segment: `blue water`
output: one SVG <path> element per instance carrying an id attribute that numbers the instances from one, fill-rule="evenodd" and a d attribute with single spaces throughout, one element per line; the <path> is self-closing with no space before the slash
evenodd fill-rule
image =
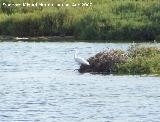
<path id="1" fill-rule="evenodd" d="M 85 58 L 87 58 L 107 48 L 117 48 L 126 50 L 128 48 L 129 44 L 85 43 L 41 43 L 15 42 L 4 42 L 0 44 L 0 122 L 77 122 L 160 122 L 160 77 L 150 76 L 117 76 L 109 75 L 105 76 L 101 75 L 79 74 L 76 69 L 79 67 L 74 61 L 73 57 L 73 53 L 71 50 L 75 48 L 79 50 L 79 55 Z"/>

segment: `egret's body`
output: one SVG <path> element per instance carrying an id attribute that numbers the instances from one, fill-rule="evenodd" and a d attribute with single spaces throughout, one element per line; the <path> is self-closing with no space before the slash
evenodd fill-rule
<path id="1" fill-rule="evenodd" d="M 77 63 L 81 65 L 81 64 L 86 65 L 90 65 L 88 61 L 78 56 L 77 55 L 77 50 L 75 50 L 74 58 Z"/>

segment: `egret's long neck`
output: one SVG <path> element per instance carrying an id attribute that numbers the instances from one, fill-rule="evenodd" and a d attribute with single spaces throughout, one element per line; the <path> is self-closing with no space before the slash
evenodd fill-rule
<path id="1" fill-rule="evenodd" d="M 77 56 L 77 51 L 75 51 L 74 58 L 78 57 Z"/>

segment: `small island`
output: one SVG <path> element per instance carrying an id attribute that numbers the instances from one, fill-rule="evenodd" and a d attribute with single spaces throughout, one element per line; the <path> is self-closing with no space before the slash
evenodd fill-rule
<path id="1" fill-rule="evenodd" d="M 160 48 L 156 47 L 149 47 L 139 46 L 135 44 L 136 45 L 131 45 L 129 49 L 126 51 L 125 51 L 118 49 L 108 49 L 104 51 L 98 53 L 94 56 L 89 58 L 88 61 L 90 63 L 89 67 L 88 65 L 84 65 L 82 64 L 79 69 L 79 72 L 82 73 L 87 73 L 85 72 L 93 73 L 112 74 L 116 74 L 120 75 L 124 74 L 131 75 L 140 75 L 147 74 L 160 75 Z"/>

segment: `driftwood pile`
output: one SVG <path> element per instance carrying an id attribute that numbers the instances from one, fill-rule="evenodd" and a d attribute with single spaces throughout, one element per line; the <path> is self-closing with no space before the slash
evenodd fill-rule
<path id="1" fill-rule="evenodd" d="M 124 51 L 115 49 L 110 49 L 112 50 L 106 50 L 102 52 L 97 53 L 95 56 L 91 57 L 87 60 L 90 64 L 89 66 L 87 65 L 81 65 L 79 70 L 77 70 L 81 73 L 85 73 L 87 72 L 94 73 L 98 73 L 113 74 L 117 72 L 117 65 L 118 63 L 122 63 L 126 62 L 128 58 L 126 53 Z"/>

